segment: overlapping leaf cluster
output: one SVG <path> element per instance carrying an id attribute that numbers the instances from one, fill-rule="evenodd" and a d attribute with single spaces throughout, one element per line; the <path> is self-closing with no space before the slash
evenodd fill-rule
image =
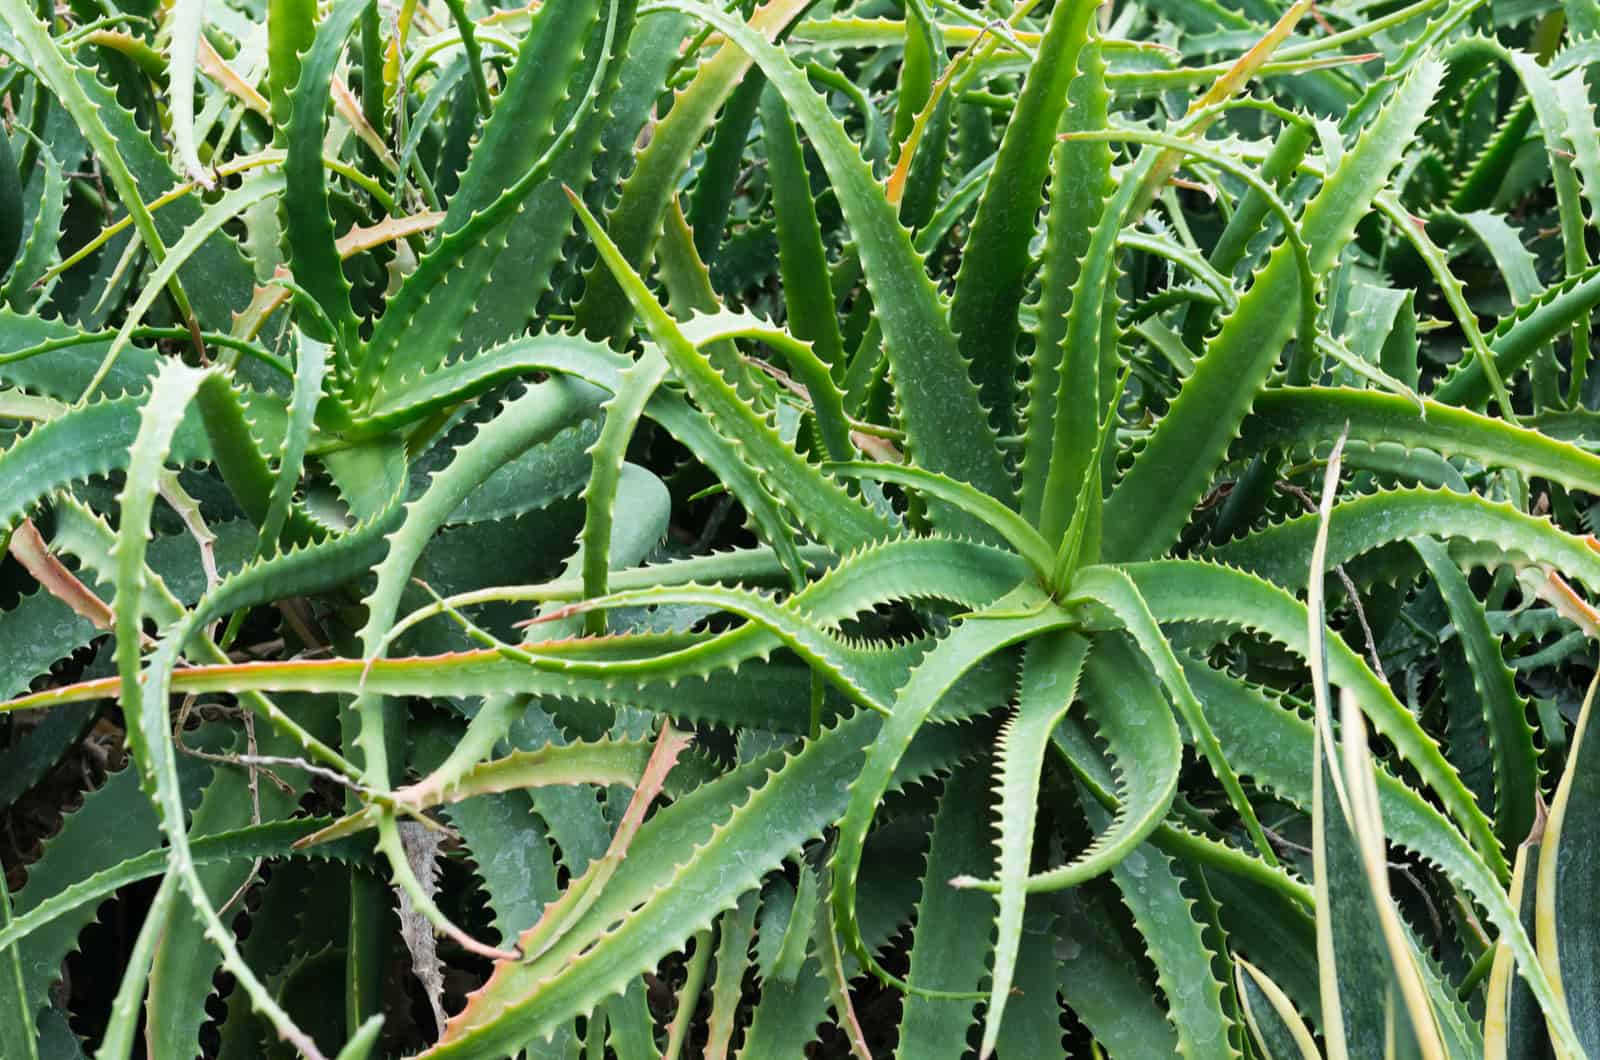
<path id="1" fill-rule="evenodd" d="M 5 1056 L 856 1057 L 1600 1056 L 1596 742 L 1586 736 L 1600 577 L 1600 375 L 1589 366 L 1600 148 L 1593 103 L 1600 10 L 1586 0 L 1305 1 L 581 0 L 500 8 L 470 0 L 246 0 L 46 5 L 0 0 L 0 259 L 0 698 L 0 775 L 9 841 L 0 893 L 0 1053 Z"/>

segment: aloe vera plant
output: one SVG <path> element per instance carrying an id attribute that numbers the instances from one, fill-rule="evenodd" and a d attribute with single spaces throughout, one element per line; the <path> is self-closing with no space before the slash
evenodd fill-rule
<path id="1" fill-rule="evenodd" d="M 1600 186 L 1590 75 L 1600 17 L 1582 3 L 1088 2 L 573 0 L 502 9 L 474 0 L 43 6 L 0 0 L 0 266 L 0 783 L 7 827 L 0 901 L 0 1055 L 114 1057 L 1133 1057 L 1600 1056 L 1593 908 L 1600 854 L 1580 822 L 1594 810 L 1591 654 L 1599 589 L 1600 408 L 1587 335 L 1600 284 L 1587 237 Z"/>

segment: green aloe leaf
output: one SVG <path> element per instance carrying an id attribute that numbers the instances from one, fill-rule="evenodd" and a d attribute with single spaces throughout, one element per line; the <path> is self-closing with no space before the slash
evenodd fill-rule
<path id="1" fill-rule="evenodd" d="M 1488 466 L 1507 467 L 1579 490 L 1600 488 L 1600 458 L 1574 445 L 1484 415 L 1427 400 L 1419 404 L 1400 397 L 1347 388 L 1270 388 L 1258 399 L 1243 427 L 1240 446 L 1252 452 L 1274 445 L 1319 448 L 1330 444 L 1348 423 L 1351 448 L 1389 443 L 1470 458 Z"/>
<path id="2" fill-rule="evenodd" d="M 882 534 L 883 524 L 878 516 L 809 466 L 803 457 L 781 443 L 769 423 L 740 397 L 735 389 L 647 291 L 641 278 L 629 267 L 618 248 L 587 210 L 579 207 L 579 214 L 614 276 L 644 321 L 677 378 L 711 419 L 713 427 L 740 448 L 770 458 L 763 469 L 765 482 L 801 519 L 815 525 L 819 538 L 835 547 L 845 549 L 859 547 Z M 785 538 L 770 543 L 781 548 Z M 816 518 L 825 511 L 827 519 Z"/>
<path id="3" fill-rule="evenodd" d="M 674 5 L 713 26 L 751 57 L 785 100 L 796 120 L 807 132 L 833 183 L 860 253 L 866 282 L 873 288 L 901 417 L 913 459 L 925 468 L 971 484 L 991 496 L 1009 501 L 1012 491 L 995 439 L 942 306 L 910 239 L 845 131 L 791 60 L 757 34 L 716 9 L 687 0 Z M 952 529 L 983 530 L 952 512 L 944 516 Z"/>
<path id="4" fill-rule="evenodd" d="M 1169 1002 L 1168 1017 L 1177 1033 L 1179 1055 L 1192 1058 L 1238 1056 L 1230 1042 L 1228 1024 L 1221 1002 L 1223 987 L 1212 972 L 1212 957 L 1192 910 L 1192 901 L 1184 892 L 1184 877 L 1165 853 L 1147 844 L 1136 848 L 1112 868 L 1112 876 L 1156 970 L 1157 983 Z M 1084 804 L 1091 824 L 1104 828 L 1109 819 L 1104 810 L 1087 799 Z"/>
<path id="5" fill-rule="evenodd" d="M 23 188 L 16 161 L 8 136 L 0 146 L 0 275 L 11 269 L 18 253 L 23 231 Z M 54 168 L 47 166 L 44 172 L 49 173 Z"/>
<path id="6" fill-rule="evenodd" d="M 1032 588 L 1020 587 L 996 603 L 994 618 L 980 612 L 963 621 L 923 659 L 897 694 L 895 705 L 868 753 L 865 765 L 849 786 L 849 806 L 839 825 L 839 840 L 832 864 L 834 885 L 830 899 L 847 947 L 857 960 L 883 978 L 889 978 L 863 944 L 856 914 L 855 883 L 860 870 L 861 853 L 870 823 L 900 761 L 936 703 L 968 670 L 1007 646 L 1068 624 L 1067 615 Z"/>
<path id="7" fill-rule="evenodd" d="M 1079 70 L 1080 51 L 1088 38 L 1090 20 L 1097 6 L 1088 0 L 1055 4 L 1001 142 L 964 248 L 950 311 L 950 326 L 960 338 L 962 353 L 972 365 L 982 403 L 1009 429 L 1015 397 L 1017 313 L 1026 288 L 1024 280 L 1030 264 L 1029 246 L 1042 200 L 1059 120 L 1068 103 L 1068 87 Z M 1053 356 L 1054 348 L 1046 348 L 1043 356 Z"/>
<path id="8" fill-rule="evenodd" d="M 17 235 L 12 241 L 14 260 L 8 263 L 9 270 L 0 294 L 12 308 L 28 308 L 43 300 L 48 291 L 37 289 L 35 285 L 59 256 L 61 240 L 61 225 L 66 208 L 67 186 L 60 164 L 47 146 L 41 146 L 39 154 L 39 185 L 37 207 L 27 226 L 25 239 L 20 231 L 21 219 L 17 221 Z M 19 186 L 15 192 L 15 208 L 19 215 L 22 208 L 22 192 Z"/>
<path id="9" fill-rule="evenodd" d="M 761 123 L 771 174 L 787 322 L 794 335 L 813 344 L 818 357 L 831 368 L 836 378 L 841 377 L 846 363 L 823 239 L 812 190 L 811 180 L 792 118 L 780 94 L 769 87 L 763 90 L 760 111 Z"/>
<path id="10" fill-rule="evenodd" d="M 299 78 L 287 95 L 292 109 L 285 136 L 285 236 L 296 281 L 309 293 L 334 327 L 334 334 L 321 336 L 324 341 L 335 342 L 348 357 L 358 341 L 358 322 L 351 304 L 351 291 L 336 244 L 321 150 L 326 133 L 328 101 L 325 86 L 331 81 L 347 40 L 370 0 L 340 0 L 327 20 L 317 26 L 315 39 L 308 53 L 297 61 Z M 314 332 L 316 320 L 305 320 L 302 325 Z"/>
<path id="11" fill-rule="evenodd" d="M 1517 567 L 1535 563 L 1553 568 L 1593 590 L 1600 589 L 1600 555 L 1584 539 L 1560 530 L 1549 521 L 1479 497 L 1445 490 L 1399 489 L 1353 499 L 1337 506 L 1331 514 L 1328 545 L 1331 564 L 1343 564 L 1382 545 L 1428 534 L 1459 540 L 1463 556 L 1486 563 L 1504 563 Z M 1281 585 L 1297 584 L 1294 567 L 1308 558 L 1317 527 L 1314 516 L 1292 518 L 1217 550 L 1217 558 Z"/>
<path id="12" fill-rule="evenodd" d="M 989 802 L 985 764 L 974 761 L 947 780 L 934 821 L 916 914 L 908 982 L 919 990 L 954 992 L 977 990 L 986 971 L 982 947 L 971 946 L 970 926 L 984 918 L 988 903 L 982 895 L 952 887 L 954 874 L 964 871 L 983 873 L 994 863 L 982 815 L 970 811 Z M 965 1052 L 968 1031 L 974 1020 L 975 999 L 937 998 L 913 994 L 905 999 L 896 1057 L 960 1058 Z"/>
<path id="13" fill-rule="evenodd" d="M 1035 873 L 1027 882 L 1030 890 L 1039 892 L 1066 889 L 1103 874 L 1130 850 L 1161 827 L 1177 791 L 1183 761 L 1182 742 L 1178 727 L 1149 663 L 1123 635 L 1098 635 L 1084 672 L 1081 704 L 1087 726 L 1069 716 L 1051 735 L 1052 743 L 1085 785 L 1116 801 L 1113 823 L 1064 865 Z M 1104 757 L 1093 744 L 1094 737 L 1104 746 Z"/>
<path id="14" fill-rule="evenodd" d="M 1590 844 L 1581 828 L 1574 832 L 1569 825 L 1582 820 L 1595 804 L 1597 791 L 1591 764 L 1595 743 L 1585 738 L 1594 696 L 1592 686 L 1573 736 L 1567 767 L 1555 794 L 1539 851 L 1535 912 L 1539 960 L 1566 1006 L 1585 1054 L 1600 1049 L 1600 1024 L 1592 1007 L 1579 1000 L 1589 995 L 1597 971 L 1593 959 L 1593 938 L 1580 928 L 1592 907 L 1590 899 L 1598 882 Z"/>
<path id="15" fill-rule="evenodd" d="M 193 198 L 181 198 L 153 215 L 144 205 L 173 189 L 178 177 L 134 115 L 92 71 L 71 61 L 32 8 L 19 0 L 0 6 L 0 17 L 10 29 L 11 57 L 35 75 L 61 105 L 94 151 L 145 247 L 160 262 L 169 243 L 176 240 L 201 212 Z M 220 327 L 250 299 L 251 269 L 233 242 L 214 236 L 192 257 L 179 279 L 168 285 L 181 316 L 188 317 L 193 309 L 205 326 Z"/>
<path id="16" fill-rule="evenodd" d="M 1023 668 L 1016 715 L 1002 732 L 998 753 L 998 854 L 997 931 L 981 1055 L 989 1055 L 997 1044 L 1014 978 L 1022 937 L 1027 885 L 1031 865 L 1039 775 L 1050 734 L 1075 699 L 1078 677 L 1090 645 L 1082 637 L 1063 633 L 1037 639 L 1029 644 Z"/>
<path id="17" fill-rule="evenodd" d="M 139 797 L 136 770 L 126 769 L 110 776 L 102 786 L 85 796 L 82 807 L 64 819 L 62 827 L 30 869 L 27 885 L 11 894 L 7 944 L 21 968 L 22 995 L 32 1019 L 47 1005 L 47 990 L 59 975 L 63 958 L 75 949 L 80 932 L 95 918 L 94 906 L 71 906 L 54 913 L 68 901 L 60 896 L 75 883 L 145 852 L 150 845 L 159 842 L 156 821 L 147 802 Z M 30 928 L 28 917 L 37 910 L 42 911 Z"/>
<path id="18" fill-rule="evenodd" d="M 467 353 L 510 339 L 523 329 L 549 275 L 572 218 L 561 184 L 581 187 L 587 179 L 606 107 L 616 83 L 616 52 L 626 47 L 633 22 L 631 4 L 588 1 L 541 10 L 530 24 L 514 66 L 449 203 L 438 240 L 377 323 L 365 354 L 365 375 L 389 391 L 442 364 L 458 349 Z M 583 94 L 571 93 L 569 85 L 589 85 Z M 483 305 L 506 307 L 484 312 Z"/>
<path id="19" fill-rule="evenodd" d="M 627 242 L 622 247 L 624 258 L 636 269 L 647 267 L 666 216 L 669 202 L 682 171 L 719 110 L 750 68 L 751 60 L 745 51 L 729 42 L 701 64 L 689 85 L 680 93 L 667 117 L 655 130 L 647 150 L 643 151 L 622 189 L 621 199 L 608 218 L 607 227 Z M 598 338 L 615 338 L 629 322 L 629 301 L 609 271 L 594 266 L 585 277 L 586 289 L 576 308 L 578 321 L 588 335 Z M 772 38 L 784 30 L 805 8 L 807 0 L 784 0 L 761 7 L 750 23 L 762 35 Z M 682 22 L 671 24 L 681 30 Z"/>
<path id="20" fill-rule="evenodd" d="M 1546 287 L 1537 297 L 1517 307 L 1502 319 L 1485 338 L 1500 376 L 1509 378 L 1542 348 L 1600 302 L 1600 265 Z M 1456 369 L 1438 383 L 1431 396 L 1442 404 L 1477 407 L 1489 398 L 1490 384 L 1479 361 L 1475 358 Z"/>
<path id="21" fill-rule="evenodd" d="M 1176 402 L 1106 503 L 1107 559 L 1143 559 L 1163 552 L 1176 537 L 1288 338 L 1293 321 L 1281 311 L 1299 285 L 1290 246 L 1280 245 L 1211 342 Z M 1357 221 L 1384 186 L 1430 106 L 1443 75 L 1442 65 L 1425 58 L 1401 83 L 1394 96 L 1326 180 L 1303 214 L 1301 225 L 1315 271 L 1327 271 L 1348 240 Z"/>
<path id="22" fill-rule="evenodd" d="M 875 723 L 866 715 L 821 736 L 793 758 L 761 761 L 704 786 L 650 818 L 601 896 L 555 945 L 530 963 L 505 965 L 469 1008 L 455 1018 L 442 1041 L 425 1056 L 499 1056 L 518 1043 L 543 1034 L 591 1008 L 661 956 L 677 948 L 758 882 L 761 871 L 824 827 L 844 806 L 843 784 L 859 764 L 862 744 Z M 549 978 L 551 968 L 565 968 L 561 977 Z M 680 857 L 683 850 L 694 851 L 686 862 Z M 765 811 L 782 806 L 781 817 Z"/>
<path id="23" fill-rule="evenodd" d="M 1492 636 L 1482 607 L 1471 593 L 1465 577 L 1451 559 L 1444 545 L 1431 539 L 1415 538 L 1411 543 L 1421 556 L 1446 603 L 1472 675 L 1472 687 L 1486 721 L 1495 761 L 1495 823 L 1504 845 L 1511 850 L 1527 838 L 1534 823 L 1539 784 L 1536 753 L 1532 729 L 1527 720 L 1528 705 L 1516 689 L 1512 672 L 1504 663 L 1499 641 Z"/>

